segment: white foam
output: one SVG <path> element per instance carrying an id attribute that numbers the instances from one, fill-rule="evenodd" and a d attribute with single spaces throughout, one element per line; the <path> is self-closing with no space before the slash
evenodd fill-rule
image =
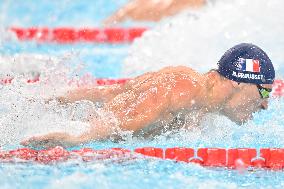
<path id="1" fill-rule="evenodd" d="M 8 76 L 13 77 L 16 75 L 25 75 L 35 73 L 40 73 L 49 61 L 54 61 L 56 60 L 52 57 L 44 55 L 36 54 L 14 54 L 16 55 L 12 55 L 0 56 L 0 78 L 4 78 Z"/>
<path id="2" fill-rule="evenodd" d="M 55 103 L 46 104 L 45 100 L 53 96 L 57 96 L 74 87 L 68 83 L 69 76 L 72 77 L 77 68 L 75 67 L 71 68 L 68 64 L 72 64 L 72 55 L 68 54 L 59 58 L 45 55 L 33 54 L 17 54 L 12 56 L 0 56 L 0 72 L 1 78 L 14 78 L 11 84 L 5 85 L 0 85 L 0 145 L 17 144 L 22 140 L 31 136 L 44 134 L 52 132 L 66 132 L 73 135 L 78 135 L 85 131 L 89 128 L 89 124 L 85 120 L 89 112 L 94 110 L 95 104 L 84 101 L 63 107 Z M 40 82 L 32 84 L 27 84 L 27 79 L 31 79 L 32 76 L 36 76 L 40 73 Z"/>
<path id="3" fill-rule="evenodd" d="M 284 75 L 284 68 L 283 64 L 284 56 L 283 52 L 284 46 L 284 11 L 282 10 L 284 6 L 284 1 L 280 0 L 252 0 L 248 1 L 244 0 L 219 0 L 199 11 L 195 12 L 184 12 L 177 16 L 165 20 L 152 29 L 144 33 L 142 38 L 135 40 L 130 50 L 130 55 L 125 59 L 123 70 L 125 75 L 135 76 L 146 71 L 150 71 L 157 70 L 165 66 L 174 65 L 184 65 L 189 66 L 199 71 L 204 72 L 216 67 L 217 62 L 225 51 L 236 44 L 244 42 L 254 43 L 264 49 L 270 57 L 274 64 L 277 74 Z"/>
<path id="4" fill-rule="evenodd" d="M 144 33 L 143 36 L 135 41 L 129 50 L 130 54 L 124 61 L 123 70 L 126 76 L 135 76 L 144 72 L 157 70 L 165 66 L 184 65 L 191 67 L 201 72 L 205 72 L 217 66 L 217 62 L 225 51 L 236 44 L 244 42 L 253 43 L 263 48 L 270 57 L 275 66 L 277 77 L 284 77 L 284 56 L 283 52 L 284 46 L 284 20 L 281 19 L 284 15 L 282 8 L 284 5 L 284 1 L 280 0 L 252 0 L 248 1 L 244 0 L 219 0 L 201 10 L 194 12 L 184 12 L 179 15 L 165 20 L 152 29 Z M 161 145 L 174 145 L 198 147 L 206 146 L 207 147 L 256 147 L 260 146 L 275 147 L 280 147 L 284 145 L 283 114 L 283 110 L 284 100 L 270 99 L 270 108 L 266 111 L 256 113 L 253 120 L 241 126 L 236 125 L 225 117 L 216 115 L 209 115 L 203 121 L 199 128 L 195 128 L 189 132 L 183 131 L 173 135 L 169 134 L 173 137 L 163 136 L 157 137 L 154 143 Z"/>
<path id="5" fill-rule="evenodd" d="M 280 73 L 283 60 L 284 28 L 284 21 L 280 19 L 283 15 L 283 1 L 275 0 L 268 1 L 260 0 L 247 1 L 241 0 L 239 1 L 221 1 L 198 12 L 192 13 L 185 12 L 160 24 L 155 28 L 145 33 L 142 38 L 136 40 L 130 50 L 131 54 L 125 61 L 124 70 L 127 77 L 143 72 L 157 69 L 169 65 L 187 65 L 203 72 L 211 68 L 216 67 L 216 63 L 226 49 L 239 42 L 252 42 L 262 47 L 267 51 L 275 65 L 277 72 Z M 89 108 L 95 108 L 93 104 L 83 102 L 78 106 L 61 107 L 56 104 L 44 105 L 44 98 L 61 93 L 70 87 L 66 80 L 69 76 L 76 77 L 76 72 L 80 67 L 71 69 L 69 65 L 77 55 L 71 53 L 58 58 L 46 55 L 30 54 L 20 54 L 0 57 L 0 75 L 18 78 L 12 84 L 1 88 L 0 99 L 0 145 L 9 144 L 16 144 L 25 137 L 56 131 L 62 131 L 77 135 L 85 131 L 89 126 L 84 120 L 82 113 Z M 258 113 L 253 121 L 248 123 L 243 127 L 238 127 L 224 117 L 214 116 L 205 119 L 201 127 L 189 132 L 180 132 L 171 138 L 160 136 L 154 142 L 158 144 L 175 144 L 197 146 L 238 146 L 243 145 L 250 146 L 267 144 L 273 146 L 283 146 L 284 131 L 283 126 L 283 101 L 279 103 L 273 103 L 267 117 L 264 113 Z M 41 82 L 31 85 L 25 84 L 24 77 L 33 73 L 41 73 Z M 126 134 L 125 138 L 129 143 L 133 140 Z M 273 114 L 273 110 L 281 113 L 277 115 Z M 242 136 L 238 138 L 241 133 L 247 133 Z"/>

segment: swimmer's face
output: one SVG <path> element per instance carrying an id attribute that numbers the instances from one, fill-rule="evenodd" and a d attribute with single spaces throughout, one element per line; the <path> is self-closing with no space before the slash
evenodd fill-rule
<path id="1" fill-rule="evenodd" d="M 268 107 L 268 99 L 266 98 L 262 98 L 256 85 L 252 84 L 241 83 L 236 89 L 236 92 L 230 97 L 226 103 L 224 110 L 227 116 L 232 120 L 240 124 L 245 122 L 252 118 L 252 114 L 263 109 L 267 109 Z M 265 84 L 260 86 L 268 89 L 272 89 L 272 85 L 268 84 Z"/>

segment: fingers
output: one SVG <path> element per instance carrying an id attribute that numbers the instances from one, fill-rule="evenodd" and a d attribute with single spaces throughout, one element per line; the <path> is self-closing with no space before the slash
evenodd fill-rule
<path id="1" fill-rule="evenodd" d="M 106 26 L 107 26 L 111 25 L 116 24 L 125 20 L 127 14 L 122 10 L 117 11 L 114 15 L 113 15 L 109 17 L 105 20 L 103 21 L 103 25 Z"/>
<path id="2" fill-rule="evenodd" d="M 68 98 L 62 97 L 57 97 L 55 98 L 49 98 L 44 100 L 45 103 L 48 104 L 53 101 L 55 101 L 60 104 L 66 104 L 71 102 L 66 99 Z"/>
<path id="3" fill-rule="evenodd" d="M 20 144 L 27 147 L 36 148 L 49 148 L 58 146 L 62 146 L 62 142 L 57 140 L 56 139 L 43 136 L 39 137 L 33 137 L 28 139 L 21 142 Z"/>
<path id="4" fill-rule="evenodd" d="M 28 146 L 29 144 L 29 140 L 31 139 L 26 139 L 28 140 L 25 140 L 21 142 L 19 143 L 24 146 Z"/>
<path id="5" fill-rule="evenodd" d="M 139 10 L 139 9 L 141 5 L 140 1 L 143 2 L 140 0 L 136 0 L 131 2 L 122 8 L 120 9 L 111 16 L 104 21 L 103 20 L 103 25 L 106 26 L 113 25 L 111 24 L 116 24 L 125 20 L 130 17 L 131 12 L 135 12 L 135 10 Z"/>
<path id="6" fill-rule="evenodd" d="M 79 140 L 75 137 L 71 136 L 66 133 L 51 133 L 46 135 L 37 137 L 32 137 L 28 139 L 21 142 L 21 145 L 33 148 L 49 148 L 59 146 L 66 147 L 66 148 L 74 146 L 79 144 Z"/>
<path id="7" fill-rule="evenodd" d="M 27 140 L 22 141 L 20 144 L 27 147 L 36 148 L 44 148 L 48 147 L 45 145 L 48 144 L 48 140 L 44 140 L 36 138 L 37 137 L 33 137 Z"/>

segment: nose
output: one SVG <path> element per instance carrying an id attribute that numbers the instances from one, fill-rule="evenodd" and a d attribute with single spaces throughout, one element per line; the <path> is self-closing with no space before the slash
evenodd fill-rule
<path id="1" fill-rule="evenodd" d="M 262 108 L 260 109 L 266 110 L 268 107 L 268 101 L 266 100 L 262 102 L 260 106 Z"/>

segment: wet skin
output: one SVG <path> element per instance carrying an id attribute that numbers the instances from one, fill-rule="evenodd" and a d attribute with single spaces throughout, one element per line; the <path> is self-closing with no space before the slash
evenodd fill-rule
<path id="1" fill-rule="evenodd" d="M 136 132 L 164 118 L 170 117 L 181 111 L 194 112 L 198 112 L 197 120 L 200 120 L 204 114 L 217 112 L 226 116 L 236 123 L 241 124 L 252 118 L 252 114 L 257 111 L 267 108 L 267 99 L 262 99 L 259 94 L 256 85 L 244 83 L 239 84 L 233 81 L 224 78 L 215 71 L 211 71 L 205 74 L 200 74 L 187 67 L 180 66 L 178 67 L 169 67 L 156 72 L 151 72 L 135 78 L 131 80 L 123 86 L 115 86 L 103 88 L 84 89 L 71 92 L 65 97 L 64 102 L 70 102 L 83 99 L 94 101 L 100 100 L 106 102 L 102 110 L 112 113 L 114 119 L 108 121 L 97 117 L 90 120 L 91 129 L 80 136 L 72 136 L 66 133 L 51 133 L 44 136 L 34 137 L 22 142 L 23 145 L 35 147 L 49 147 L 57 145 L 70 146 L 76 145 L 94 140 L 99 140 L 107 138 L 113 134 L 118 133 L 119 130 Z M 103 95 L 94 95 L 99 93 L 101 89 Z M 271 88 L 271 85 L 265 85 L 266 88 Z"/>
<path id="2" fill-rule="evenodd" d="M 252 118 L 253 113 L 257 112 L 261 110 L 266 110 L 268 107 L 268 101 L 267 97 L 266 99 L 261 98 L 256 85 L 255 84 L 251 84 L 241 83 L 239 88 L 239 92 L 233 94 L 231 98 L 229 98 L 223 111 L 230 119 L 240 124 L 243 123 Z M 268 89 L 272 89 L 272 85 L 270 84 L 263 84 L 265 85 L 260 85 Z"/>

